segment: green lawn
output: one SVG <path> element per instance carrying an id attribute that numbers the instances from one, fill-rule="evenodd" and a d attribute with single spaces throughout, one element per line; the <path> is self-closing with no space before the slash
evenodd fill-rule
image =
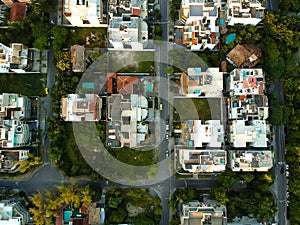
<path id="1" fill-rule="evenodd" d="M 180 117 L 180 120 L 219 120 L 221 117 L 220 99 L 214 98 L 188 98 L 186 99 L 175 99 L 174 102 L 174 107 L 176 111 L 177 116 L 175 117 Z"/>
<path id="2" fill-rule="evenodd" d="M 16 93 L 21 94 L 27 96 L 45 96 L 45 91 L 44 86 L 46 81 L 46 77 L 45 75 L 37 74 L 0 74 L 0 93 L 5 93 L 3 92 L 12 93 Z"/>
<path id="3" fill-rule="evenodd" d="M 155 153 L 154 149 L 144 150 L 136 150 L 125 147 L 124 148 L 112 149 L 110 151 L 115 158 L 127 164 L 137 166 L 146 166 L 154 164 L 154 159 Z"/>

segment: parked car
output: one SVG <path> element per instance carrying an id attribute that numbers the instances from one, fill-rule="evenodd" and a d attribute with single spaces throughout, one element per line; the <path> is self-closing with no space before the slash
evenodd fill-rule
<path id="1" fill-rule="evenodd" d="M 169 136 L 168 132 L 167 134 L 166 132 L 166 140 L 168 140 Z"/>
<path id="2" fill-rule="evenodd" d="M 169 125 L 167 123 L 166 127 L 166 131 L 169 131 Z"/>
<path id="3" fill-rule="evenodd" d="M 163 108 L 163 105 L 161 103 L 160 105 L 160 109 L 162 112 Z"/>

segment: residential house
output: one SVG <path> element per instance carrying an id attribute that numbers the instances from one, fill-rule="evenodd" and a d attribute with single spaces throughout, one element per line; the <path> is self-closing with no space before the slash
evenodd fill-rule
<path id="1" fill-rule="evenodd" d="M 101 119 L 102 99 L 102 98 L 94 94 L 85 94 L 81 96 L 82 95 L 74 94 L 68 94 L 66 98 L 62 98 L 61 112 L 61 116 L 63 120 L 72 122 L 75 121 L 98 121 Z"/>
<path id="2" fill-rule="evenodd" d="M 115 73 L 108 73 L 107 76 L 107 93 L 110 94 L 117 94 L 119 93 L 124 95 L 127 94 L 138 94 L 139 90 L 140 77 L 129 75 L 122 75 Z"/>
<path id="3" fill-rule="evenodd" d="M 17 120 L 26 120 L 30 118 L 31 112 L 31 99 L 26 96 L 21 96 L 17 94 L 11 93 L 4 93 L 0 95 L 0 117 L 6 120 L 16 119 Z"/>
<path id="4" fill-rule="evenodd" d="M 17 1 L 9 0 L 1 0 L 4 4 L 4 5 L 8 6 L 12 6 L 14 2 L 15 3 Z M 31 0 L 18 0 L 18 2 L 30 4 L 28 3 L 31 3 Z"/>
<path id="5" fill-rule="evenodd" d="M 175 43 L 184 44 L 193 51 L 202 51 L 207 48 L 211 50 L 219 50 L 220 44 L 220 36 L 219 27 L 217 23 L 218 16 L 218 12 L 220 5 L 220 1 L 198 0 L 183 0 L 181 6 L 181 26 L 175 26 Z"/>
<path id="6" fill-rule="evenodd" d="M 26 2 L 13 2 L 11 6 L 10 16 L 10 20 L 11 22 L 16 21 L 22 21 L 23 19 L 26 15 Z"/>
<path id="7" fill-rule="evenodd" d="M 64 0 L 63 3 L 63 7 L 62 11 L 63 15 L 63 24 L 65 25 L 83 27 L 105 27 L 108 25 L 103 24 L 103 19 L 104 15 L 103 10 L 104 5 L 102 0 Z"/>
<path id="8" fill-rule="evenodd" d="M 135 148 L 147 145 L 149 144 L 147 137 L 149 136 L 148 129 L 149 129 L 147 120 L 148 116 L 148 102 L 147 98 L 142 95 L 134 94 L 127 95 L 117 94 L 113 94 L 107 98 L 107 145 L 115 148 L 120 147 L 124 147 Z"/>
<path id="9" fill-rule="evenodd" d="M 26 48 L 23 44 L 19 43 L 13 43 L 8 47 L 0 43 L 0 73 L 6 73 L 13 72 L 21 74 L 29 72 L 30 73 L 47 73 L 47 56 L 46 51 L 40 51 L 36 49 L 32 48 Z"/>
<path id="10" fill-rule="evenodd" d="M 246 172 L 251 172 L 256 171 L 261 172 L 265 172 L 272 168 L 273 166 L 273 152 L 270 150 L 229 150 L 228 153 L 228 167 L 230 168 L 234 171 L 241 172 L 239 171 Z"/>
<path id="11" fill-rule="evenodd" d="M 208 224 L 215 225 L 226 225 L 227 223 L 226 207 L 223 205 L 219 205 L 216 201 L 212 201 L 200 202 L 198 200 L 194 200 L 182 205 L 182 214 L 180 219 L 181 223 L 179 224 L 184 225 L 191 224 L 204 225 Z"/>
<path id="12" fill-rule="evenodd" d="M 29 212 L 21 203 L 8 200 L 1 200 L 0 203 L 0 225 L 24 225 L 28 223 L 30 215 Z"/>
<path id="13" fill-rule="evenodd" d="M 109 44 L 108 49 L 111 50 L 131 50 L 138 51 L 145 50 L 149 51 L 150 49 L 148 42 L 148 24 L 144 20 L 147 16 L 147 1 L 132 0 L 130 1 L 122 1 L 110 0 L 110 9 L 109 13 L 110 17 L 108 31 Z"/>
<path id="14" fill-rule="evenodd" d="M 18 150 L 20 149 L 14 150 L 13 150 L 4 149 L 0 150 L 0 172 L 7 172 L 12 173 L 17 172 L 18 166 L 15 165 L 17 164 L 15 163 L 20 162 L 25 160 L 29 158 L 28 157 L 29 150 Z"/>
<path id="15" fill-rule="evenodd" d="M 264 8 L 259 0 L 228 0 L 227 6 L 226 9 L 227 18 L 226 18 L 228 25 L 232 26 L 235 24 L 251 25 L 256 26 L 264 17 Z"/>
<path id="16" fill-rule="evenodd" d="M 228 106 L 228 119 L 261 120 L 265 120 L 269 117 L 268 108 L 268 99 L 266 95 L 264 95 L 265 86 L 264 75 L 262 69 L 235 69 L 230 72 L 228 79 L 227 88 L 230 98 Z"/>
<path id="17" fill-rule="evenodd" d="M 141 20 L 140 18 L 129 15 L 122 14 L 122 16 L 118 17 L 114 17 L 110 19 L 109 24 L 108 32 L 109 38 L 109 44 L 110 42 L 109 50 L 131 50 L 140 51 L 146 49 L 148 44 L 148 26 L 146 22 Z"/>
<path id="18" fill-rule="evenodd" d="M 251 147 L 256 148 L 264 148 L 268 147 L 269 143 L 270 126 L 269 126 L 265 120 L 231 120 L 233 121 L 229 121 L 229 129 L 228 140 L 233 148 L 247 148 Z"/>
<path id="19" fill-rule="evenodd" d="M 220 120 L 210 120 L 206 121 L 196 120 L 189 120 L 183 123 L 182 124 L 182 142 L 183 142 L 185 146 L 192 148 L 200 148 L 204 147 L 217 148 L 221 148 L 223 143 L 224 143 L 224 130 L 223 125 Z"/>
<path id="20" fill-rule="evenodd" d="M 251 68 L 256 66 L 260 60 L 262 56 L 262 54 L 261 50 L 258 46 L 254 45 L 242 45 L 238 44 L 227 54 L 226 59 L 227 61 L 236 67 L 241 68 Z"/>
<path id="21" fill-rule="evenodd" d="M 181 76 L 181 94 L 187 97 L 197 97 L 201 96 L 210 97 L 222 97 L 223 85 L 223 73 L 219 71 L 219 68 L 208 68 L 205 72 L 204 70 L 203 72 L 201 68 L 189 68 L 188 67 L 187 72 L 183 72 Z"/>
<path id="22" fill-rule="evenodd" d="M 25 122 L 13 119 L 14 120 L 2 120 L 1 124 L 0 125 L 0 131 L 1 135 L 0 140 L 0 146 L 3 148 L 13 148 L 29 146 L 31 142 L 31 131 L 29 125 Z"/>
<path id="23" fill-rule="evenodd" d="M 72 71 L 75 72 L 84 72 L 86 68 L 85 67 L 85 50 L 84 46 L 78 45 L 72 45 L 70 49 L 71 55 Z"/>
<path id="24" fill-rule="evenodd" d="M 209 172 L 209 173 L 225 171 L 226 167 L 227 159 L 227 155 L 225 150 L 221 150 L 217 149 L 218 150 L 207 149 L 203 150 L 187 149 L 179 149 L 179 160 L 181 165 L 184 170 L 189 172 L 192 173 L 200 173 L 205 172 L 203 173 Z"/>

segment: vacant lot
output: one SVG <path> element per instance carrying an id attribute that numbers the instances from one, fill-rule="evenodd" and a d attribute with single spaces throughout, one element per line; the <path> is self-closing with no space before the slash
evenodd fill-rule
<path id="1" fill-rule="evenodd" d="M 45 96 L 45 91 L 44 86 L 46 81 L 46 77 L 45 75 L 37 74 L 0 74 L 0 93 L 5 93 L 3 92 L 12 93 L 16 93 L 21 94 L 27 96 Z"/>
<path id="2" fill-rule="evenodd" d="M 107 38 L 106 33 L 107 35 L 107 29 L 105 28 L 80 28 L 76 27 L 74 28 L 70 28 L 69 30 L 71 35 L 70 36 L 71 40 L 70 41 L 70 45 L 75 44 L 83 45 L 87 48 L 96 48 L 94 47 L 101 48 L 106 48 L 107 46 Z"/>
<path id="3" fill-rule="evenodd" d="M 214 98 L 189 98 L 185 99 L 175 99 L 174 102 L 174 107 L 176 111 L 174 117 L 175 115 L 175 120 L 208 120 L 220 120 L 221 118 L 221 114 L 220 99 Z"/>
<path id="4" fill-rule="evenodd" d="M 150 73 L 154 71 L 153 69 L 154 63 L 154 53 L 152 52 L 130 51 L 114 51 L 109 53 L 109 70 L 112 72 L 134 73 Z"/>

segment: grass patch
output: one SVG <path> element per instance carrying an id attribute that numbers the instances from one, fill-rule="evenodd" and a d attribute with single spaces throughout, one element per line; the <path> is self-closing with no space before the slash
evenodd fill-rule
<path id="1" fill-rule="evenodd" d="M 173 113 L 177 114 L 175 118 L 180 117 L 180 121 L 187 120 L 220 120 L 221 118 L 221 110 L 220 99 L 214 98 L 191 98 L 189 99 L 175 99 L 174 102 L 174 107 L 176 111 L 176 112 Z"/>
<path id="2" fill-rule="evenodd" d="M 142 151 L 137 149 L 138 150 L 130 149 L 132 148 L 122 147 L 124 148 L 111 149 L 110 152 L 115 158 L 127 164 L 137 166 L 146 166 L 154 164 L 155 150 L 153 149 L 145 150 L 144 148 Z"/>
<path id="3" fill-rule="evenodd" d="M 38 74 L 0 74 L 0 93 L 16 93 L 27 96 L 45 96 L 45 92 L 44 87 L 46 79 L 46 75 Z"/>
<path id="4" fill-rule="evenodd" d="M 81 28 L 77 27 L 73 28 L 69 28 L 70 34 L 70 45 L 76 44 L 83 45 L 88 48 L 95 48 L 93 47 L 102 48 L 106 48 L 107 36 L 106 37 L 107 32 L 107 28 Z"/>
<path id="5" fill-rule="evenodd" d="M 65 154 L 63 154 L 62 158 L 64 161 L 64 172 L 68 172 L 67 176 L 68 174 L 69 176 L 80 175 L 90 175 L 92 169 L 89 166 L 86 162 L 77 146 L 72 127 L 72 123 L 66 123 L 66 127 L 65 130 L 68 135 L 66 139 L 65 148 Z"/>
<path id="6" fill-rule="evenodd" d="M 125 73 L 132 73 L 139 72 L 148 73 L 153 72 L 154 64 L 154 52 L 134 51 L 122 52 L 114 51 L 109 53 L 109 71 Z"/>

